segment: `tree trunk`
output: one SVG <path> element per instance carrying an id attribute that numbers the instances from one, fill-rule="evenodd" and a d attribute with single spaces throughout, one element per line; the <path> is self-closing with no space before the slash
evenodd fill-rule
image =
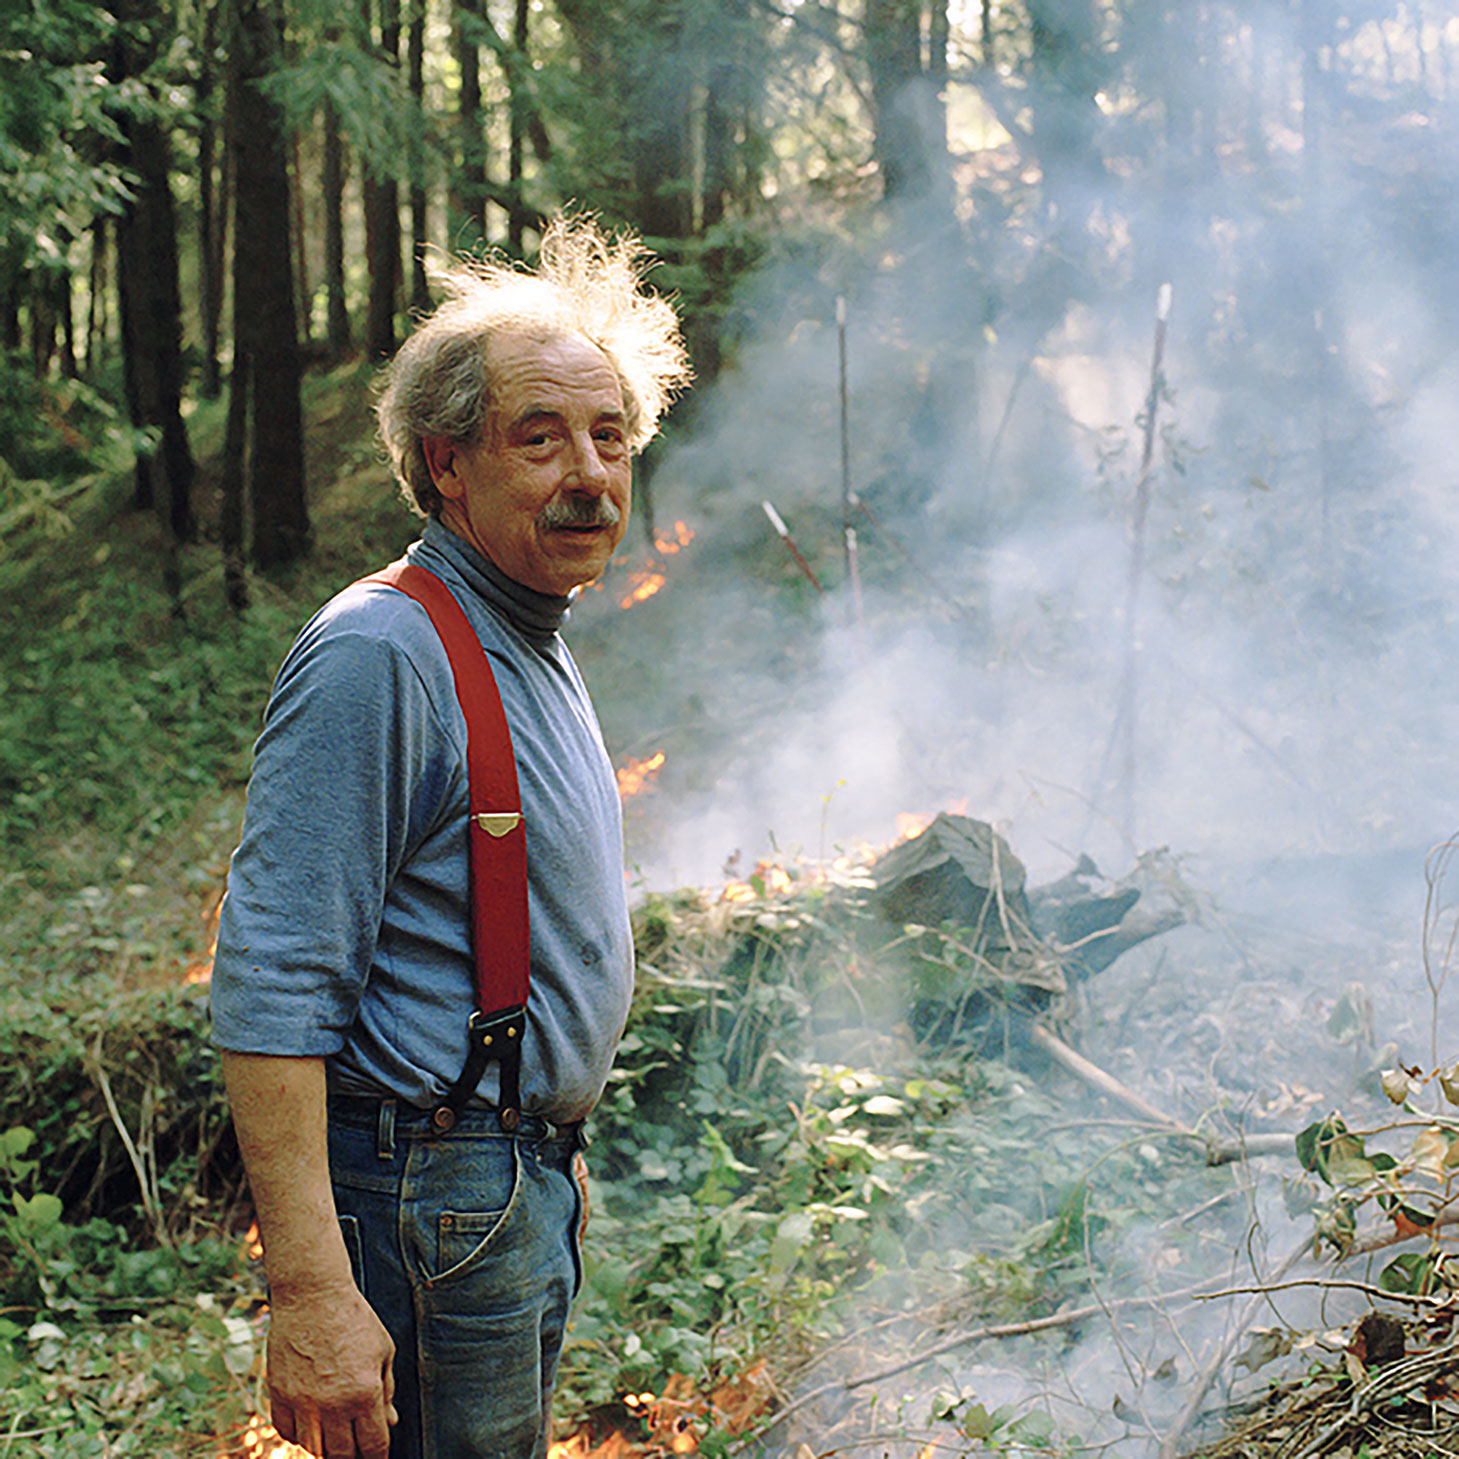
<path id="1" fill-rule="evenodd" d="M 513 37 L 519 63 L 510 76 L 509 188 L 511 200 L 508 223 L 508 247 L 516 256 L 522 253 L 527 220 L 523 204 L 523 179 L 526 126 L 528 110 L 527 99 L 523 93 L 529 63 L 530 25 L 530 0 L 516 0 Z"/>
<path id="2" fill-rule="evenodd" d="M 400 261 L 401 243 L 398 188 L 394 179 L 380 176 L 367 166 L 363 185 L 367 264 L 369 276 L 366 329 L 366 346 L 371 357 L 378 360 L 393 354 L 396 345 L 395 320 L 401 273 Z M 398 0 L 381 0 L 380 54 L 391 66 L 398 66 L 400 35 Z"/>
<path id="3" fill-rule="evenodd" d="M 176 540 L 189 540 L 194 532 L 190 495 L 194 467 L 182 414 L 181 312 L 175 211 L 169 181 L 170 156 L 167 138 L 158 120 L 134 114 L 121 120 L 125 164 L 138 180 L 134 196 L 116 219 L 117 261 L 122 338 L 132 424 L 156 435 L 156 445 L 140 449 L 137 464 L 138 506 L 152 505 Z"/>
<path id="4" fill-rule="evenodd" d="M 427 194 L 424 184 L 417 180 L 411 186 L 409 200 L 411 223 L 411 307 L 418 314 L 428 312 L 431 302 L 424 257 L 429 246 Z M 424 67 L 426 16 L 425 0 L 415 0 L 408 35 L 408 67 L 410 92 L 418 108 L 424 113 Z"/>
<path id="5" fill-rule="evenodd" d="M 291 238 L 293 243 L 292 260 L 295 283 L 295 298 L 297 307 L 296 336 L 307 358 L 311 348 L 312 324 L 312 302 L 308 268 L 307 229 L 304 199 L 305 182 L 298 134 L 296 130 L 288 142 L 289 157 L 290 195 L 292 215 Z"/>
<path id="6" fill-rule="evenodd" d="M 250 390 L 248 358 L 242 349 L 235 349 L 233 366 L 229 381 L 229 399 L 221 474 L 220 541 L 223 563 L 225 599 L 230 609 L 238 614 L 248 607 L 245 547 L 245 495 L 248 422 Z M 235 333 L 238 328 L 240 291 L 235 293 Z"/>
<path id="7" fill-rule="evenodd" d="M 91 228 L 91 251 L 89 271 L 89 293 L 83 373 L 89 379 L 96 374 L 104 355 L 104 340 L 107 323 L 106 308 L 106 264 L 108 231 L 105 215 L 96 217 Z"/>
<path id="8" fill-rule="evenodd" d="M 639 227 L 649 239 L 674 240 L 689 238 L 693 232 L 693 161 L 691 115 L 692 77 L 685 50 L 683 4 L 651 10 L 645 18 L 645 32 L 640 38 L 642 48 L 635 57 L 635 116 L 631 127 L 630 142 Z"/>
<path id="9" fill-rule="evenodd" d="M 21 306 L 24 276 L 18 244 L 6 248 L 0 242 L 0 348 L 18 352 L 22 347 Z"/>
<path id="10" fill-rule="evenodd" d="M 480 240 L 486 240 L 486 179 L 484 131 L 481 110 L 481 91 L 479 51 L 472 26 L 477 17 L 473 3 L 463 0 L 456 8 L 455 44 L 461 80 L 457 125 L 459 154 L 453 193 L 457 219 L 453 219 L 451 233 L 455 237 L 457 220 L 472 223 Z"/>
<path id="11" fill-rule="evenodd" d="M 865 0 L 864 35 L 875 117 L 874 154 L 882 175 L 884 200 L 893 202 L 916 199 L 927 193 L 931 180 L 929 145 L 923 117 L 923 79 L 920 26 L 922 0 Z"/>
<path id="12" fill-rule="evenodd" d="M 217 122 L 214 112 L 214 59 L 216 47 L 217 6 L 209 5 L 205 20 L 203 51 L 197 86 L 197 105 L 199 117 L 198 159 L 198 217 L 200 320 L 202 340 L 201 390 L 206 399 L 216 399 L 221 390 L 219 353 L 223 290 L 226 200 L 218 198 L 216 156 Z"/>
<path id="13" fill-rule="evenodd" d="M 326 103 L 323 116 L 322 175 L 325 284 L 327 300 L 327 340 L 330 359 L 339 360 L 348 355 L 352 344 L 351 327 L 347 303 L 344 268 L 344 209 L 345 157 L 338 116 L 332 104 Z"/>
<path id="14" fill-rule="evenodd" d="M 249 498 L 252 510 L 252 558 L 263 570 L 291 560 L 307 550 L 310 535 L 305 489 L 299 353 L 296 339 L 286 138 L 281 114 L 256 85 L 279 52 L 279 30 L 272 0 L 235 0 L 237 15 L 230 117 L 235 168 L 235 355 L 242 354 L 250 404 Z"/>
<path id="15" fill-rule="evenodd" d="M 62 272 L 58 282 L 57 306 L 59 310 L 61 362 L 62 373 L 68 379 L 78 379 L 78 358 L 76 348 L 74 282 L 72 271 L 68 268 Z"/>
<path id="16" fill-rule="evenodd" d="M 721 29 L 712 26 L 699 50 L 707 63 L 702 125 L 702 182 L 699 201 L 699 228 L 707 231 L 721 222 L 732 202 L 752 199 L 759 185 L 755 142 L 757 90 L 763 83 L 765 61 L 756 43 L 755 21 L 746 0 L 726 0 L 713 14 Z"/>

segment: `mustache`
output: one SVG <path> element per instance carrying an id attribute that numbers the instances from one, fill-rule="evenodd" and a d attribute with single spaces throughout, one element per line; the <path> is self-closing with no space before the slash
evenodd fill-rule
<path id="1" fill-rule="evenodd" d="M 563 528 L 613 528 L 620 521 L 621 513 L 614 503 L 606 497 L 561 496 L 552 500 L 540 511 L 537 521 L 540 528 L 548 531 Z"/>

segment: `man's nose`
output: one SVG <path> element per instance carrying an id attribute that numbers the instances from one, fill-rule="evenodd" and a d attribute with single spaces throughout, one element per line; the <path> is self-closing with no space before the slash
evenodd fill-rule
<path id="1" fill-rule="evenodd" d="M 607 467 L 600 454 L 598 442 L 591 433 L 574 434 L 571 468 L 569 478 L 565 485 L 586 492 L 599 493 L 606 489 L 610 478 Z"/>

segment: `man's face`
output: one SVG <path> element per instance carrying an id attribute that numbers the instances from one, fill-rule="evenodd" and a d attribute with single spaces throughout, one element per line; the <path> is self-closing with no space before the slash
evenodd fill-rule
<path id="1" fill-rule="evenodd" d="M 631 466 L 622 393 L 615 370 L 601 350 L 580 335 L 543 339 L 517 333 L 492 340 L 486 355 L 493 397 L 479 445 L 463 448 L 438 439 L 425 441 L 426 458 L 443 501 L 441 520 L 515 581 L 543 593 L 561 596 L 599 576 L 625 533 L 630 511 Z"/>

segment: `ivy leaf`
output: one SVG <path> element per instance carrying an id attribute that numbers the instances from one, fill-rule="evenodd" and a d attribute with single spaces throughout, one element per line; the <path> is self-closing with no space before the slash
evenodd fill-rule
<path id="1" fill-rule="evenodd" d="M 997 1425 L 984 1404 L 979 1403 L 967 1408 L 959 1428 L 964 1437 L 977 1441 L 985 1440 L 992 1437 Z"/>
<path id="2" fill-rule="evenodd" d="M 14 1200 L 22 1229 L 33 1235 L 52 1229 L 59 1224 L 63 1211 L 63 1203 L 57 1196 L 47 1193 L 39 1193 L 27 1198 L 16 1194 Z"/>
<path id="3" fill-rule="evenodd" d="M 1298 1134 L 1295 1144 L 1299 1162 L 1304 1169 L 1315 1174 L 1328 1183 L 1332 1183 L 1327 1168 L 1329 1151 L 1334 1141 L 1346 1133 L 1347 1126 L 1339 1117 L 1333 1116 L 1325 1120 L 1314 1122 Z"/>
<path id="4" fill-rule="evenodd" d="M 1390 1069 L 1382 1070 L 1380 1077 L 1381 1086 L 1384 1094 L 1395 1105 L 1402 1106 L 1409 1098 L 1412 1088 L 1412 1082 L 1406 1072 L 1401 1069 Z"/>
<path id="5" fill-rule="evenodd" d="M 1397 1257 L 1380 1271 L 1378 1285 L 1386 1292 L 1407 1295 L 1425 1295 L 1431 1290 L 1435 1271 L 1435 1263 L 1432 1256 L 1419 1253 L 1404 1253 Z"/>
<path id="6" fill-rule="evenodd" d="M 1443 1179 L 1445 1162 L 1450 1151 L 1450 1143 L 1443 1130 L 1436 1126 L 1431 1126 L 1419 1132 L 1415 1139 L 1412 1158 L 1414 1167 L 1438 1181 Z"/>

